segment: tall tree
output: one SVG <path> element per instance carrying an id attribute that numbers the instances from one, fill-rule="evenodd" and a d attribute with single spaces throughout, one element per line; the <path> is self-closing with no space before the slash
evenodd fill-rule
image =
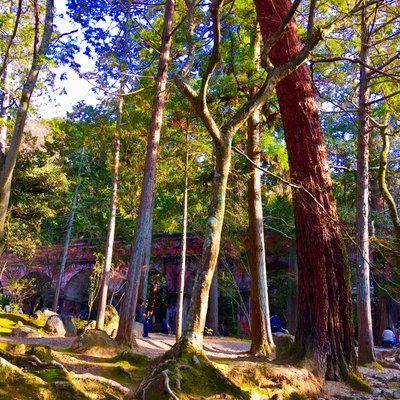
<path id="1" fill-rule="evenodd" d="M 213 25 L 213 45 L 211 54 L 201 80 L 199 92 L 196 92 L 182 75 L 175 75 L 175 81 L 178 87 L 190 102 L 194 110 L 202 121 L 212 138 L 215 157 L 211 199 L 202 254 L 195 280 L 189 313 L 189 318 L 184 337 L 187 341 L 181 340 L 181 344 L 189 343 L 197 350 L 202 350 L 203 334 L 207 310 L 209 291 L 219 252 L 222 226 L 224 218 L 226 189 L 230 169 L 232 140 L 235 133 L 240 129 L 250 116 L 264 104 L 279 81 L 302 64 L 311 50 L 321 39 L 321 31 L 311 33 L 303 48 L 297 48 L 298 52 L 283 65 L 276 68 L 270 68 L 263 84 L 253 97 L 219 127 L 208 106 L 207 96 L 211 77 L 216 70 L 220 62 L 221 28 L 221 15 L 222 1 L 216 0 L 211 3 L 211 13 Z M 268 45 L 273 44 L 275 40 Z"/>
<path id="2" fill-rule="evenodd" d="M 333 194 L 326 154 L 312 82 L 306 66 L 302 65 L 294 72 L 279 82 L 276 88 L 284 130 L 289 160 L 291 179 L 300 188 L 293 190 L 293 198 L 297 243 L 299 284 L 298 289 L 299 301 L 298 326 L 296 334 L 297 357 L 310 359 L 317 375 L 329 379 L 348 378 L 355 369 L 356 359 L 353 337 L 350 270 L 343 244 Z M 270 62 L 276 67 L 284 64 L 300 50 L 301 44 L 294 19 L 290 19 L 282 30 L 282 21 L 287 21 L 292 8 L 289 1 L 254 0 L 264 42 L 268 43 L 277 31 L 282 35 L 268 54 Z M 309 35 L 314 29 L 312 16 L 308 21 Z M 315 2 L 311 2 L 311 8 L 315 7 Z"/>
<path id="3" fill-rule="evenodd" d="M 120 322 L 116 340 L 120 343 L 124 343 L 128 345 L 134 345 L 135 339 L 133 327 L 136 303 L 139 287 L 140 274 L 145 258 L 145 251 L 150 248 L 152 232 L 153 194 L 161 128 L 163 119 L 164 107 L 167 94 L 166 88 L 168 68 L 171 48 L 173 19 L 175 3 L 175 0 L 168 0 L 165 6 L 164 25 L 162 37 L 162 41 L 159 53 L 159 61 L 154 98 L 153 102 L 151 123 L 149 128 L 144 171 L 137 223 L 132 245 L 132 253 L 129 267 L 125 294 L 120 315 Z"/>
<path id="4" fill-rule="evenodd" d="M 36 2 L 35 13 L 35 21 L 34 52 L 30 70 L 23 85 L 12 136 L 8 151 L 3 163 L 0 176 L 0 255 L 4 248 L 4 229 L 9 202 L 12 178 L 22 139 L 29 106 L 32 94 L 35 88 L 39 73 L 45 61 L 46 54 L 47 54 L 53 30 L 54 4 L 54 0 L 47 0 L 45 14 L 43 22 L 43 29 L 40 44 L 38 42 L 38 38 L 41 30 L 40 23 L 40 14 L 38 5 Z"/>
<path id="5" fill-rule="evenodd" d="M 374 344 L 372 330 L 372 320 L 371 307 L 370 284 L 369 231 L 368 227 L 369 219 L 369 134 L 370 128 L 368 112 L 368 104 L 370 100 L 369 80 L 367 66 L 369 62 L 370 34 L 368 21 L 369 17 L 369 12 L 364 1 L 364 6 L 361 11 L 361 45 L 360 58 L 361 62 L 360 67 L 360 82 L 358 103 L 358 134 L 357 157 L 357 189 L 356 212 L 356 240 L 358 249 L 357 256 L 357 306 L 358 340 L 359 349 L 358 354 L 358 360 L 359 364 L 375 362 Z"/>
<path id="6" fill-rule="evenodd" d="M 262 205 L 261 180 L 261 173 L 257 166 L 260 166 L 261 158 L 260 142 L 261 128 L 260 111 L 255 111 L 248 121 L 247 130 L 247 154 L 252 163 L 248 162 L 248 171 L 250 175 L 248 182 L 248 203 L 249 225 L 249 242 L 251 290 L 251 347 L 250 352 L 253 354 L 262 354 L 269 355 L 274 346 L 270 324 L 267 278 L 266 267 L 266 258 L 264 234 L 264 223 Z M 254 51 L 254 71 L 260 70 L 260 45 L 261 37 L 258 22 L 256 26 L 253 45 Z"/>

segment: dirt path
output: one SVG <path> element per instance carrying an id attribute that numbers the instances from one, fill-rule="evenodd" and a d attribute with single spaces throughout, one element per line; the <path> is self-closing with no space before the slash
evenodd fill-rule
<path id="1" fill-rule="evenodd" d="M 205 337 L 204 349 L 207 355 L 216 358 L 234 358 L 250 349 L 250 341 L 224 337 L 226 338 Z M 146 355 L 153 358 L 163 354 L 175 344 L 175 336 L 155 333 L 151 334 L 151 338 L 147 339 L 139 338 L 137 340 L 139 347 L 138 353 Z M 75 338 L 71 337 L 50 337 L 24 338 L 5 336 L 0 338 L 1 342 L 31 344 L 42 345 L 46 345 L 53 348 L 69 348 Z"/>

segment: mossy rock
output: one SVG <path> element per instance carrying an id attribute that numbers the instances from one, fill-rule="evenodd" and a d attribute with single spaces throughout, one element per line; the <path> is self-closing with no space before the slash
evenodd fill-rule
<path id="1" fill-rule="evenodd" d="M 24 355 L 26 351 L 26 347 L 25 344 L 21 343 L 6 343 L 4 347 L 3 346 L 4 350 L 11 354 L 11 355 L 16 356 Z"/>
<path id="2" fill-rule="evenodd" d="M 118 344 L 111 338 L 107 334 L 107 333 L 101 330 L 87 330 L 81 335 L 77 337 L 70 347 L 72 351 L 80 354 L 84 354 L 102 357 L 113 357 L 117 355 L 120 351 Z"/>
<path id="3" fill-rule="evenodd" d="M 281 360 L 291 356 L 294 353 L 295 349 L 295 337 L 292 335 L 288 334 L 284 334 L 276 335 L 278 334 L 273 334 L 274 344 L 275 342 L 276 348 L 276 358 L 277 360 Z"/>

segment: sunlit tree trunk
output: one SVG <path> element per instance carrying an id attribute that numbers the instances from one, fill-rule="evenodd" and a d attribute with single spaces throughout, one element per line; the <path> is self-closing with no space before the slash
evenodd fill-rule
<path id="1" fill-rule="evenodd" d="M 1 93 L 0 116 L 0 166 L 1 166 L 6 155 L 7 130 L 8 113 L 9 109 L 10 97 L 9 91 L 8 76 L 8 69 L 6 65 L 3 70 L 3 74 L 1 77 L 1 88 L 0 86 Z"/>
<path id="2" fill-rule="evenodd" d="M 183 204 L 182 227 L 181 252 L 181 258 L 179 278 L 178 294 L 177 298 L 176 319 L 176 341 L 178 341 L 182 335 L 183 319 L 183 307 L 185 284 L 186 260 L 187 236 L 187 225 L 188 203 L 188 172 L 189 150 L 189 134 L 186 130 L 185 141 L 185 156 L 184 179 L 184 193 Z"/>
<path id="3" fill-rule="evenodd" d="M 309 359 L 315 368 L 315 373 L 323 378 L 332 379 L 348 378 L 350 374 L 356 367 L 352 318 L 350 270 L 344 245 L 342 240 L 338 218 L 332 191 L 332 187 L 316 102 L 311 79 L 306 66 L 302 65 L 294 72 L 279 82 L 276 87 L 287 147 L 292 182 L 301 187 L 293 190 L 293 200 L 298 253 L 299 291 L 298 326 L 296 340 L 299 358 Z M 277 29 L 290 8 L 290 2 L 286 0 L 254 0 L 263 38 L 265 42 Z M 291 20 L 285 29 L 284 33 L 270 51 L 269 58 L 275 66 L 282 65 L 302 48 L 295 21 Z"/>
<path id="4" fill-rule="evenodd" d="M 253 163 L 248 162 L 247 169 L 250 176 L 248 180 L 248 202 L 249 224 L 249 260 L 251 287 L 250 299 L 251 331 L 251 354 L 258 354 L 269 355 L 274 346 L 270 324 L 265 248 L 261 185 L 261 171 L 255 167 L 260 165 L 261 160 L 260 149 L 260 112 L 256 111 L 248 120 L 247 124 L 247 156 L 251 159 Z M 257 23 L 256 33 L 254 39 L 254 70 L 260 69 L 260 47 L 261 37 L 259 27 Z"/>
<path id="5" fill-rule="evenodd" d="M 211 284 L 215 270 L 219 252 L 221 234 L 225 209 L 225 198 L 231 158 L 231 139 L 227 139 L 222 145 L 215 143 L 215 169 L 212 187 L 212 196 L 208 219 L 206 225 L 206 232 L 201 260 L 197 272 L 193 288 L 189 312 L 189 317 L 184 335 L 196 349 L 202 349 L 203 339 L 203 331 L 205 326 L 208 304 L 208 297 Z"/>
<path id="6" fill-rule="evenodd" d="M 118 99 L 118 105 L 116 129 L 116 134 L 114 140 L 111 188 L 111 192 L 107 234 L 102 284 L 99 295 L 96 328 L 102 330 L 104 327 L 105 312 L 106 308 L 109 282 L 110 278 L 114 239 L 115 235 L 116 214 L 117 208 L 117 200 L 118 178 L 120 155 L 121 128 L 123 105 L 123 99 L 122 95 L 124 84 L 124 79 L 122 79 L 121 86 L 121 94 Z"/>
<path id="7" fill-rule="evenodd" d="M 58 312 L 58 307 L 61 290 L 62 281 L 66 265 L 69 247 L 71 239 L 72 232 L 75 214 L 77 205 L 79 189 L 82 168 L 84 160 L 84 153 L 82 149 L 80 164 L 79 164 L 77 180 L 76 180 L 70 212 L 68 219 L 66 235 L 64 240 L 64 244 L 60 262 L 60 267 L 58 271 L 57 280 L 55 288 L 55 292 L 53 300 L 52 308 L 54 312 Z"/>
<path id="8" fill-rule="evenodd" d="M 174 12 L 175 0 L 168 0 L 165 6 L 164 26 L 160 51 L 158 71 L 156 81 L 156 86 L 152 109 L 152 117 L 148 135 L 144 172 L 137 222 L 132 245 L 132 254 L 130 260 L 124 299 L 121 308 L 119 329 L 116 338 L 118 343 L 130 346 L 135 346 L 135 337 L 133 328 L 136 303 L 139 288 L 140 274 L 145 259 L 146 251 L 151 245 L 152 231 L 153 199 L 153 194 L 155 182 L 156 165 L 157 161 L 159 144 L 166 94 L 167 75 L 170 55 L 173 16 Z"/>
<path id="9" fill-rule="evenodd" d="M 8 210 L 11 186 L 13 174 L 19 151 L 22 140 L 24 130 L 31 97 L 37 81 L 39 73 L 44 63 L 51 39 L 53 30 L 54 4 L 54 0 L 46 0 L 46 11 L 44 23 L 44 28 L 41 41 L 39 48 L 35 48 L 31 67 L 23 86 L 18 108 L 16 119 L 12 136 L 8 151 L 1 170 L 0 179 L 0 254 L 2 254 L 4 247 L 4 232 L 7 210 Z"/>
<path id="10" fill-rule="evenodd" d="M 368 228 L 369 216 L 369 121 L 367 104 L 370 98 L 370 94 L 367 69 L 365 65 L 369 63 L 369 34 L 367 20 L 367 9 L 363 8 L 361 12 L 361 45 L 360 58 L 363 63 L 359 66 L 360 76 L 360 80 L 358 112 L 358 134 L 357 157 L 357 189 L 356 212 L 356 226 L 357 228 L 356 239 L 358 249 L 357 256 L 357 310 L 358 332 L 358 360 L 359 364 L 371 363 L 375 361 L 375 356 L 373 338 L 370 287 L 369 242 L 369 230 Z"/>

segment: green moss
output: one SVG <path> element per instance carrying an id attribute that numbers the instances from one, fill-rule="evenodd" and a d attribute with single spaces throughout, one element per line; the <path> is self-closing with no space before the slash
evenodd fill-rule
<path id="1" fill-rule="evenodd" d="M 41 370 L 36 373 L 36 375 L 40 377 L 43 381 L 48 382 L 64 381 L 67 380 L 67 376 L 65 372 L 63 370 L 54 368 L 46 368 L 48 369 Z"/>
<path id="2" fill-rule="evenodd" d="M 0 312 L 0 335 L 9 335 L 14 327 L 23 325 L 36 327 L 37 328 L 43 328 L 46 322 L 46 319 L 34 319 L 29 316 L 24 314 L 4 312 Z"/>
<path id="3" fill-rule="evenodd" d="M 42 346 L 38 345 L 40 346 L 31 346 L 27 352 L 25 353 L 29 355 L 34 355 L 38 357 L 41 361 L 46 362 L 51 362 L 53 358 L 51 354 L 51 348 L 47 346 Z"/>
<path id="4" fill-rule="evenodd" d="M 352 388 L 356 390 L 361 391 L 368 393 L 372 393 L 372 389 L 368 384 L 367 382 L 363 380 L 360 376 L 354 373 L 350 373 L 348 380 L 348 383 Z"/>
<path id="5" fill-rule="evenodd" d="M 383 371 L 384 369 L 384 367 L 380 364 L 377 362 L 376 362 L 369 364 L 365 365 L 365 367 L 379 371 Z"/>

